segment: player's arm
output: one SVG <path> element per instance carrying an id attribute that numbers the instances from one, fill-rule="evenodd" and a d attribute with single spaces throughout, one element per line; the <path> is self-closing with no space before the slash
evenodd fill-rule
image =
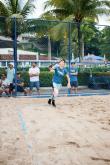
<path id="1" fill-rule="evenodd" d="M 68 74 L 66 74 L 67 82 L 68 80 L 67 87 L 70 88 L 71 88 L 70 82 L 70 78 Z"/>

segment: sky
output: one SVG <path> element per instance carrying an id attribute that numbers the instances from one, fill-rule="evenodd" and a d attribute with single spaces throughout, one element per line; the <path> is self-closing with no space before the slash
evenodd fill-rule
<path id="1" fill-rule="evenodd" d="M 38 18 L 44 11 L 44 3 L 48 0 L 35 0 L 35 2 L 34 3 L 36 8 L 34 12 L 33 10 L 33 14 L 32 14 L 28 17 L 33 18 Z"/>
<path id="2" fill-rule="evenodd" d="M 36 8 L 33 12 L 29 17 L 30 18 L 36 18 L 40 17 L 40 16 L 44 11 L 44 3 L 48 0 L 32 0 L 36 2 L 34 2 Z M 109 18 L 106 16 L 100 16 L 99 19 L 99 23 L 97 24 L 104 25 L 110 25 L 110 16 Z M 26 0 L 24 0 L 24 3 L 25 3 Z M 5 0 L 1 0 L 2 2 Z M 23 3 L 23 0 L 21 0 L 22 1 Z"/>
<path id="3" fill-rule="evenodd" d="M 36 8 L 34 12 L 28 17 L 30 18 L 38 18 L 44 11 L 44 3 L 48 0 L 36 0 L 35 3 Z M 110 20 L 110 16 L 109 18 L 106 16 L 100 16 L 99 19 L 99 23 L 97 24 L 104 25 L 110 25 L 110 21 L 107 20 Z"/>

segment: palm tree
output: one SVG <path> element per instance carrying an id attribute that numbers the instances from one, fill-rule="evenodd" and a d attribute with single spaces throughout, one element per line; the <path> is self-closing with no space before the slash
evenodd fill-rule
<path id="1" fill-rule="evenodd" d="M 27 18 L 28 15 L 32 12 L 35 7 L 32 2 L 34 1 L 32 0 L 27 0 L 25 4 L 23 6 L 22 3 L 23 5 L 23 0 L 5 0 L 4 2 L 1 0 L 0 1 L 0 16 L 4 16 L 5 17 L 4 20 L 5 24 L 4 22 L 5 36 L 7 33 L 7 35 L 12 37 L 13 25 L 13 18 L 17 18 L 17 35 L 19 35 L 23 29 L 24 27 L 24 19 Z"/>
<path id="2" fill-rule="evenodd" d="M 3 16 L 9 17 L 13 17 L 22 18 L 20 17 L 26 18 L 30 13 L 31 12 L 33 11 L 33 7 L 34 9 L 35 7 L 32 2 L 34 1 L 32 0 L 27 0 L 27 1 L 23 6 L 22 3 L 23 5 L 23 0 L 5 0 L 4 2 L 1 0 L 0 1 L 0 15 Z"/>
<path id="3" fill-rule="evenodd" d="M 110 4 L 110 2 L 106 0 L 72 0 L 48 0 L 45 4 L 45 8 L 51 7 L 52 8 L 50 11 L 50 9 L 45 13 L 43 14 L 47 16 L 48 14 L 52 15 L 58 19 L 63 20 L 74 22 L 76 23 L 78 35 L 78 46 L 79 48 L 78 55 L 80 58 L 80 47 L 81 47 L 80 43 L 80 39 L 83 38 L 81 34 L 81 22 L 82 24 L 84 20 L 88 18 L 94 20 L 92 21 L 98 20 L 98 15 L 103 14 L 109 14 L 110 12 L 110 8 L 109 10 Z M 106 8 L 107 7 L 109 8 Z"/>
<path id="4" fill-rule="evenodd" d="M 101 31 L 101 40 L 100 41 L 101 45 L 100 43 L 101 51 L 102 55 L 105 55 L 107 58 L 108 59 L 110 60 L 110 45 L 109 47 L 110 43 L 110 27 L 106 27 L 102 30 Z"/>
<path id="5" fill-rule="evenodd" d="M 58 18 L 64 19 L 68 17 L 68 16 L 72 16 L 73 17 L 73 21 L 81 23 L 79 22 L 81 22 L 85 19 L 83 18 L 90 18 L 95 19 L 93 18 L 98 18 L 98 14 L 109 14 L 110 12 L 110 10 L 105 7 L 110 7 L 110 2 L 107 0 L 103 1 L 105 0 L 62 0 L 64 1 L 60 0 L 48 0 L 45 4 L 45 8 L 52 7 L 53 9 L 48 11 L 47 13 L 55 14 L 57 17 Z"/>

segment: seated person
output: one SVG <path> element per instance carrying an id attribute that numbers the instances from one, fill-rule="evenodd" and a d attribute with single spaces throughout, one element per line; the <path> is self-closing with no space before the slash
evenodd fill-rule
<path id="1" fill-rule="evenodd" d="M 27 95 L 27 91 L 28 90 L 24 89 L 24 83 L 21 77 L 20 73 L 17 73 L 17 92 L 24 92 L 24 95 Z M 11 90 L 14 90 L 15 93 L 15 83 L 12 88 L 11 86 Z"/>
<path id="2" fill-rule="evenodd" d="M 10 96 L 9 91 L 9 87 L 10 83 L 6 77 L 6 75 L 4 74 L 2 74 L 0 82 L 0 96 L 2 96 L 2 93 L 5 92 L 8 97 Z"/>

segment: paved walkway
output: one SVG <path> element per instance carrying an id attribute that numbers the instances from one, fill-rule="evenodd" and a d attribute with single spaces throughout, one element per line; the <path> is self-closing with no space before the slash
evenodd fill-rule
<path id="1" fill-rule="evenodd" d="M 99 90 L 90 89 L 86 86 L 80 86 L 79 85 L 77 94 L 76 95 L 73 90 L 73 93 L 70 95 L 68 92 L 68 88 L 66 87 L 62 87 L 60 91 L 59 96 L 82 96 L 97 95 L 109 95 L 110 93 L 110 89 L 97 89 Z M 36 97 L 34 98 L 38 97 L 42 97 L 40 98 L 45 97 L 50 97 L 50 96 L 52 93 L 52 88 L 50 87 L 41 87 L 40 90 L 40 95 L 37 94 L 36 89 L 34 89 L 32 94 L 30 95 L 25 96 L 26 97 Z M 19 92 L 17 94 L 18 97 L 24 97 L 24 96 L 24 94 Z M 5 97 L 5 94 L 2 95 Z"/>
<path id="2" fill-rule="evenodd" d="M 110 90 L 108 89 L 97 89 L 99 90 L 90 89 L 86 86 L 79 86 L 78 89 L 78 91 L 76 95 L 73 90 L 72 96 L 80 96 L 83 95 L 81 96 L 92 95 L 106 95 L 110 94 Z M 52 88 L 50 87 L 41 87 L 40 90 L 40 96 L 37 97 L 40 97 L 45 96 L 46 97 L 50 96 L 52 92 Z M 68 96 L 71 94 L 68 94 L 68 89 L 67 87 L 62 87 L 60 91 L 59 96 L 66 96 L 69 95 Z M 36 98 L 37 95 L 36 90 L 34 90 L 31 96 L 35 96 Z M 22 96 L 22 94 L 20 93 L 18 93 L 18 97 L 19 95 Z"/>

